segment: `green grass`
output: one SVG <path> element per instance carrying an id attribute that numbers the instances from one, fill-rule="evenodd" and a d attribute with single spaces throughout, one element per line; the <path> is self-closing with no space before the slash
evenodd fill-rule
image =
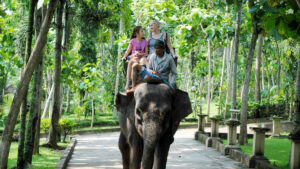
<path id="1" fill-rule="evenodd" d="M 277 166 L 278 168 L 285 169 L 289 169 L 289 166 L 288 161 L 289 163 L 290 149 L 291 143 L 289 139 L 285 138 L 266 138 L 265 141 L 265 148 L 264 152 L 265 156 L 269 159 L 271 164 Z M 253 139 L 248 139 L 248 144 L 244 145 L 241 146 L 242 151 L 246 154 L 252 155 L 252 151 Z M 228 144 L 226 139 L 222 139 L 224 145 Z"/>
<path id="2" fill-rule="evenodd" d="M 218 114 L 218 105 L 217 107 L 218 102 L 214 100 L 212 102 L 211 100 L 210 107 L 210 117 L 212 117 Z M 200 109 L 199 106 L 196 106 L 192 105 L 193 107 L 193 111 L 187 118 L 187 119 L 192 118 L 196 118 L 198 119 L 197 113 L 198 114 L 200 113 Z M 202 98 L 202 114 L 207 114 L 207 103 L 206 99 Z"/>
<path id="3" fill-rule="evenodd" d="M 95 116 L 94 126 L 102 127 L 103 126 L 117 126 L 119 125 L 118 118 L 113 118 L 113 115 L 110 113 L 106 113 L 108 114 L 99 114 Z M 70 114 L 66 115 L 63 115 L 63 118 L 67 118 L 73 121 L 78 124 L 76 126 L 81 128 L 88 127 L 91 125 L 91 116 L 89 116 L 85 118 L 83 115 L 78 118 L 76 114 Z"/>
<path id="4" fill-rule="evenodd" d="M 62 151 L 54 150 L 48 148 L 42 147 L 40 147 L 40 155 L 34 155 L 33 158 L 32 164 L 34 168 L 35 169 L 54 169 L 57 164 L 60 158 Z M 18 147 L 18 143 L 16 142 L 12 142 L 9 155 L 8 162 L 8 168 L 10 168 L 16 166 L 17 162 Z M 70 143 L 57 143 L 61 146 L 65 147 Z"/>
<path id="5" fill-rule="evenodd" d="M 103 127 L 92 127 L 94 128 L 87 127 L 75 129 L 75 131 L 95 131 L 109 129 L 121 128 L 118 126 L 105 126 Z"/>

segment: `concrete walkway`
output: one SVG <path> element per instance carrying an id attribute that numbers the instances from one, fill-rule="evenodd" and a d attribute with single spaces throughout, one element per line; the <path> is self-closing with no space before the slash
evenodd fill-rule
<path id="1" fill-rule="evenodd" d="M 171 147 L 168 158 L 167 169 L 236 169 L 241 168 L 246 169 L 247 167 L 238 162 L 236 162 L 222 155 L 218 152 L 211 148 L 207 148 L 199 142 L 194 140 L 194 133 L 197 129 L 182 129 L 178 130 L 175 136 L 175 140 Z M 78 142 L 75 149 L 74 153 L 68 165 L 68 169 L 107 169 L 122 168 L 121 157 L 118 147 L 118 140 L 119 132 L 112 133 L 103 133 L 95 135 L 85 135 L 77 137 Z"/>

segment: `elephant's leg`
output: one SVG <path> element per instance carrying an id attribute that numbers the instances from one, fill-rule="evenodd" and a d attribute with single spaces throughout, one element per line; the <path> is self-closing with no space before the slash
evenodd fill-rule
<path id="1" fill-rule="evenodd" d="M 141 164 L 143 151 L 143 140 L 138 134 L 136 130 L 135 130 L 130 137 L 130 169 L 139 169 L 141 168 Z"/>
<path id="2" fill-rule="evenodd" d="M 119 148 L 121 152 L 123 164 L 123 169 L 129 169 L 130 151 L 129 144 L 128 144 L 126 139 L 124 135 L 123 135 L 121 131 L 119 138 Z"/>
<path id="3" fill-rule="evenodd" d="M 173 139 L 172 135 L 168 135 L 168 134 L 161 138 L 157 145 L 155 149 L 154 158 L 154 169 L 165 169 L 166 167 L 167 159 L 170 146 L 173 141 Z"/>

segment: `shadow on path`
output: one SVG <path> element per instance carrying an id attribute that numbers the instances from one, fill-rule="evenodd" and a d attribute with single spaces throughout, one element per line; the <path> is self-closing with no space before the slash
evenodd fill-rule
<path id="1" fill-rule="evenodd" d="M 183 129 L 177 131 L 174 142 L 171 146 L 168 158 L 167 169 L 231 169 L 248 168 L 238 162 L 236 162 L 222 155 L 218 152 L 211 148 L 207 148 L 199 142 L 193 139 L 196 129 Z M 73 154 L 68 166 L 68 169 L 107 169 L 122 168 L 121 157 L 120 152 L 118 148 L 118 140 L 119 132 L 114 132 L 112 133 L 103 133 L 95 135 L 84 135 L 77 138 L 78 142 L 76 146 Z"/>

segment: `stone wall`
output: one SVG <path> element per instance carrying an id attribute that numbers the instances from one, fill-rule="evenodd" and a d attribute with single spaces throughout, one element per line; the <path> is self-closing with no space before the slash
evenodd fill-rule
<path id="1" fill-rule="evenodd" d="M 225 148 L 225 146 L 220 139 L 216 138 L 211 138 L 208 133 L 205 134 L 196 132 L 195 135 L 195 139 L 199 141 L 203 144 L 206 144 L 207 146 L 207 141 L 210 140 L 211 140 L 211 142 L 210 146 L 223 154 L 224 154 Z M 241 150 L 234 149 L 230 149 L 229 152 L 228 157 L 229 157 L 234 160 L 242 163 L 248 166 L 249 168 L 250 164 L 250 160 L 251 156 L 243 153 Z M 258 169 L 278 169 L 277 167 L 273 166 L 265 161 L 255 160 L 255 168 Z M 227 135 L 226 133 L 222 133 L 225 135 L 225 134 Z"/>
<path id="2" fill-rule="evenodd" d="M 293 122 L 289 121 L 282 121 L 280 124 L 280 132 L 288 132 L 288 133 L 292 131 L 293 129 Z M 273 124 L 271 123 L 265 123 L 267 124 L 263 124 L 262 127 L 270 128 L 272 131 L 273 127 Z"/>

